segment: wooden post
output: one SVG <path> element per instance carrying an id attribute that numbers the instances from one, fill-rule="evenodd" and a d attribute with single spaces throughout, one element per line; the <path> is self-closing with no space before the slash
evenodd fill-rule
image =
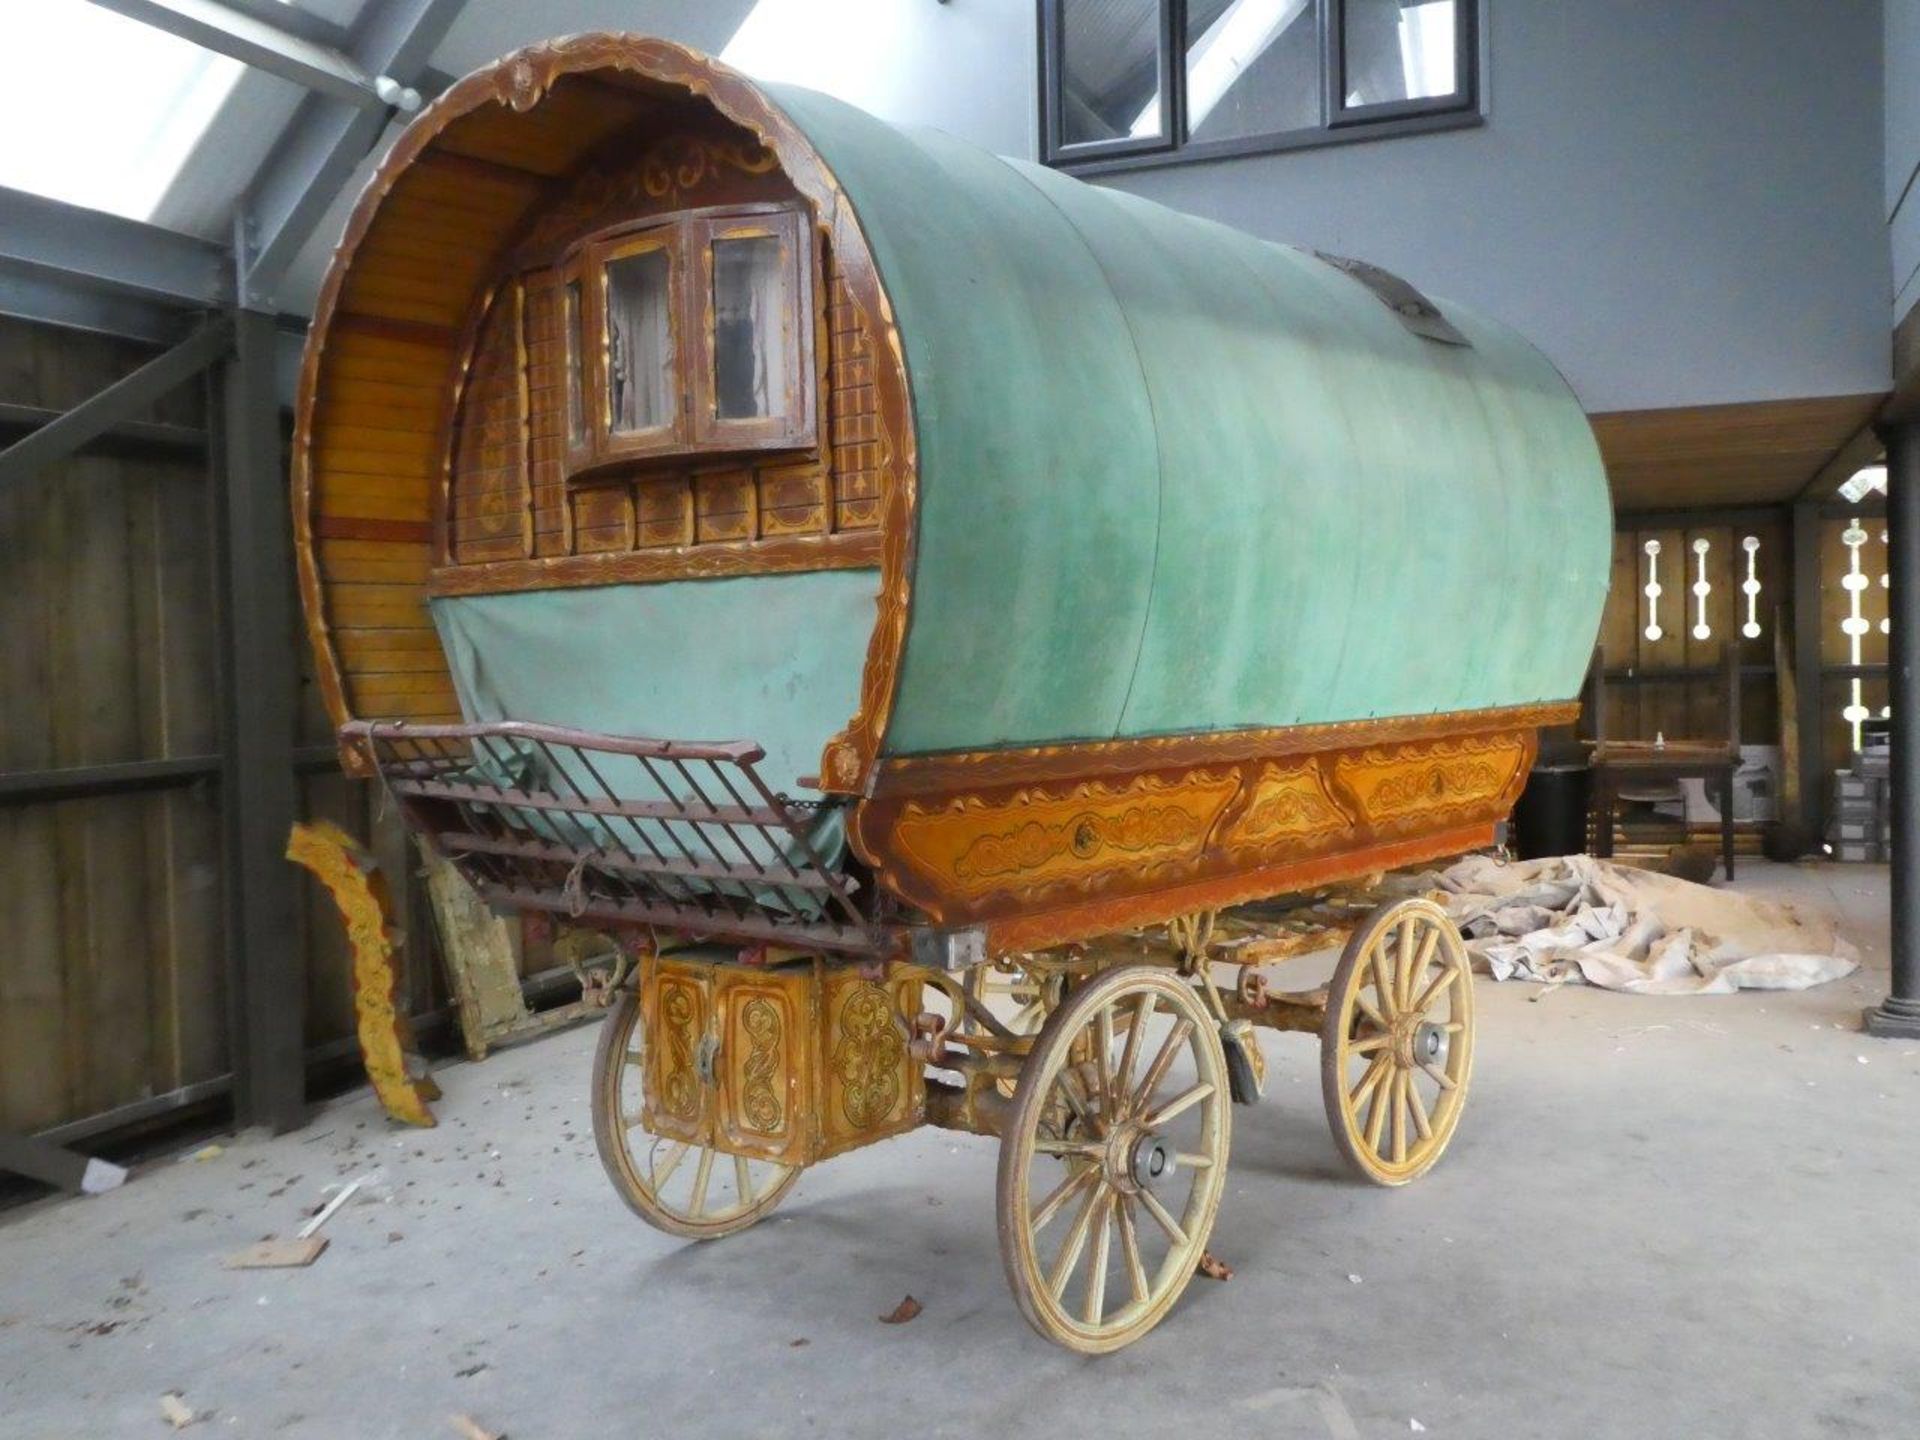
<path id="1" fill-rule="evenodd" d="M 1891 751 L 1891 881 L 1892 947 L 1890 993 L 1879 1005 L 1865 1012 L 1865 1029 L 1869 1035 L 1912 1040 L 1920 1037 L 1920 738 L 1915 728 L 1920 716 L 1920 421 L 1912 420 L 1887 428 L 1889 574 Z"/>

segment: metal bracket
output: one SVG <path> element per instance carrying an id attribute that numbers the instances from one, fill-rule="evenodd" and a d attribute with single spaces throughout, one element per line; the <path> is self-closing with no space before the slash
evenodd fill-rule
<path id="1" fill-rule="evenodd" d="M 1315 250 L 1316 256 L 1364 285 L 1389 308 L 1409 331 L 1423 338 L 1440 343 L 1471 348 L 1471 343 L 1430 300 L 1408 282 L 1375 265 Z"/>
<path id="2" fill-rule="evenodd" d="M 944 930 L 917 926 L 912 932 L 912 950 L 914 963 L 925 968 L 947 972 L 963 971 L 986 960 L 986 937 L 984 928 L 978 927 Z"/>

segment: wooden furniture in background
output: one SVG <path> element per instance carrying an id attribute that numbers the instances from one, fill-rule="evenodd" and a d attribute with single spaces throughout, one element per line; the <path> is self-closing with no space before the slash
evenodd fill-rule
<path id="1" fill-rule="evenodd" d="M 1726 733 L 1723 737 L 1611 741 L 1606 738 L 1605 666 L 1598 650 L 1592 672 L 1593 702 L 1592 796 L 1596 855 L 1603 859 L 1612 856 L 1616 805 L 1621 789 L 1637 784 L 1675 783 L 1688 778 L 1702 778 L 1712 786 L 1720 810 L 1722 862 L 1727 880 L 1734 877 L 1733 777 L 1740 762 L 1740 662 L 1738 648 L 1729 645 L 1724 663 L 1726 691 Z"/>

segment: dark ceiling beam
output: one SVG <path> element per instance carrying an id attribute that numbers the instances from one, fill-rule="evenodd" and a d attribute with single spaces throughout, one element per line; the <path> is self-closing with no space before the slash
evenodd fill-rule
<path id="1" fill-rule="evenodd" d="M 257 6 L 244 11 L 217 0 L 91 0 L 95 4 L 166 33 L 348 104 L 383 112 L 389 104 L 415 110 L 420 104 L 419 94 L 379 69 L 366 68 L 340 49 L 294 32 L 290 27 L 264 19 Z"/>
<path id="2" fill-rule="evenodd" d="M 236 218 L 236 258 L 243 307 L 276 309 L 274 292 L 303 245 L 361 161 L 376 144 L 390 117 L 389 111 L 343 106 L 320 94 L 306 97 L 247 189 Z M 464 0 L 388 0 L 368 8 L 354 28 L 348 56 L 365 70 L 411 84 L 427 70 L 429 57 L 459 14 Z"/>
<path id="3" fill-rule="evenodd" d="M 229 353 L 232 345 L 232 323 L 224 317 L 210 321 L 188 338 L 80 404 L 0 451 L 0 490 L 73 454 L 76 450 L 140 415 L 154 402 Z"/>
<path id="4" fill-rule="evenodd" d="M 219 308 L 231 298 L 228 257 L 223 248 L 192 236 L 21 191 L 0 188 L 0 273 L 66 277 L 90 287 L 151 297 L 199 308 Z"/>

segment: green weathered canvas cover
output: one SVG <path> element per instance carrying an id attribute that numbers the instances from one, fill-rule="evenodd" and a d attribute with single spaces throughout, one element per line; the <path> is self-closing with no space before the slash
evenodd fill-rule
<path id="1" fill-rule="evenodd" d="M 768 90 L 813 142 L 850 197 L 895 310 L 908 363 L 921 468 L 911 623 L 887 749 L 892 754 L 1415 714 L 1568 699 L 1579 689 L 1608 585 L 1611 526 L 1604 473 L 1585 415 L 1554 367 L 1513 333 L 1450 302 L 1441 308 L 1473 344 L 1453 347 L 1416 336 L 1363 284 L 1313 256 L 981 150 L 937 132 L 897 129 L 815 92 L 774 85 Z"/>
<path id="2" fill-rule="evenodd" d="M 1581 407 L 1547 361 L 1509 331 L 1449 302 L 1441 309 L 1473 343 L 1455 348 L 1416 336 L 1364 285 L 1317 258 L 924 131 L 903 131 L 814 92 L 773 85 L 768 91 L 809 137 L 849 194 L 897 317 L 909 372 L 920 472 L 910 625 L 886 751 L 901 754 L 1429 713 L 1567 699 L 1578 691 L 1607 587 L 1611 529 L 1604 473 Z M 523 718 L 624 734 L 760 741 L 776 788 L 816 771 L 822 744 L 854 714 L 878 585 L 876 572 L 850 570 L 436 600 L 433 608 L 469 718 Z"/>

